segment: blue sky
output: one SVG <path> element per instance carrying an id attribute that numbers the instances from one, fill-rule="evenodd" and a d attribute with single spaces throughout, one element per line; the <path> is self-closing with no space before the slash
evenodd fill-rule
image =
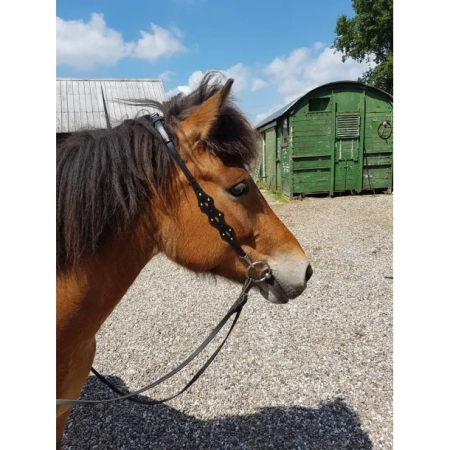
<path id="1" fill-rule="evenodd" d="M 235 79 L 234 92 L 239 105 L 254 123 L 316 86 L 331 81 L 356 78 L 367 69 L 367 64 L 350 60 L 342 64 L 341 55 L 328 48 L 333 43 L 336 20 L 342 14 L 353 16 L 351 0 L 329 0 L 268 2 L 244 0 L 215 1 L 211 0 L 129 0 L 120 2 L 109 0 L 57 0 L 57 37 L 57 77 L 118 78 L 161 78 L 167 95 L 181 91 L 189 92 L 208 69 L 220 70 Z"/>

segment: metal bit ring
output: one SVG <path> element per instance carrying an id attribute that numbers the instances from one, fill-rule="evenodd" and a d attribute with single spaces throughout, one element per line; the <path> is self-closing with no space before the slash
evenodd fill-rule
<path id="1" fill-rule="evenodd" d="M 246 274 L 247 278 L 252 280 L 255 282 L 261 282 L 270 279 L 272 275 L 271 269 L 268 263 L 264 261 L 256 261 L 247 267 Z"/>

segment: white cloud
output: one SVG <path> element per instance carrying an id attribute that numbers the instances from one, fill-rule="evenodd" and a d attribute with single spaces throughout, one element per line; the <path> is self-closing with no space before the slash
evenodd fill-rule
<path id="1" fill-rule="evenodd" d="M 355 80 L 365 71 L 370 67 L 368 63 L 360 63 L 349 58 L 344 64 L 342 61 L 342 53 L 326 48 L 316 56 L 307 48 L 299 48 L 292 51 L 288 57 L 277 57 L 270 64 L 266 66 L 265 71 L 280 94 L 282 94 L 286 103 L 306 93 L 313 88 L 331 81 L 350 80 Z M 314 47 L 317 49 L 321 48 L 321 43 L 316 43 Z"/>
<path id="2" fill-rule="evenodd" d="M 255 91 L 264 88 L 267 84 L 267 82 L 261 79 L 257 78 L 253 80 L 251 88 L 251 91 Z"/>
<path id="3" fill-rule="evenodd" d="M 242 105 L 243 110 L 251 110 L 251 118 L 257 123 L 298 97 L 318 86 L 332 81 L 349 80 L 356 80 L 369 67 L 369 63 L 359 63 L 350 59 L 343 63 L 341 53 L 333 51 L 320 42 L 316 42 L 311 48 L 296 48 L 287 56 L 276 57 L 263 70 L 263 76 L 256 77 L 257 71 L 241 63 L 236 64 L 221 72 L 225 78 L 232 78 L 236 81 L 233 86 L 233 91 L 238 93 L 244 91 L 256 91 L 265 87 L 265 91 L 258 95 L 257 102 L 266 107 L 273 102 L 273 106 L 264 112 L 257 111 L 258 106 L 250 104 Z M 180 85 L 168 92 L 168 98 L 180 92 L 187 94 L 196 88 L 199 82 L 204 75 L 203 71 L 195 71 L 190 76 L 186 85 Z M 278 99 L 273 97 L 274 92 L 278 92 Z"/>
<path id="4" fill-rule="evenodd" d="M 188 82 L 188 86 L 190 90 L 194 90 L 200 82 L 204 75 L 202 71 L 194 71 L 189 78 Z"/>
<path id="5" fill-rule="evenodd" d="M 56 50 L 57 64 L 69 65 L 80 71 L 90 71 L 97 65 L 115 66 L 120 59 L 132 56 L 153 62 L 162 57 L 169 57 L 176 53 L 187 51 L 180 41 L 181 33 L 174 25 L 168 30 L 151 23 L 151 33 L 140 31 L 142 37 L 136 42 L 125 42 L 121 33 L 107 26 L 102 14 L 93 13 L 89 21 L 85 23 L 81 20 L 66 20 L 56 17 Z"/>
<path id="6" fill-rule="evenodd" d="M 234 80 L 233 87 L 233 92 L 238 93 L 252 85 L 253 87 L 254 80 L 252 80 L 250 71 L 246 66 L 241 63 L 238 63 L 225 70 L 218 70 L 217 77 L 225 79 L 231 78 Z M 206 72 L 196 71 L 190 75 L 187 85 L 181 85 L 171 90 L 167 93 L 167 97 L 169 98 L 181 92 L 187 94 L 196 88 Z M 264 83 L 261 79 L 260 81 Z"/>
<path id="7" fill-rule="evenodd" d="M 166 71 L 158 75 L 158 78 L 162 80 L 163 81 L 170 81 L 171 78 L 174 73 L 175 72 L 170 71 Z"/>
<path id="8" fill-rule="evenodd" d="M 322 42 L 315 42 L 313 46 L 314 51 L 317 51 L 325 47 L 325 44 Z"/>
<path id="9" fill-rule="evenodd" d="M 152 32 L 140 31 L 142 37 L 139 39 L 133 52 L 133 56 L 153 62 L 162 57 L 169 57 L 176 53 L 182 52 L 186 52 L 187 50 L 180 42 L 178 39 L 181 35 L 180 31 L 174 27 L 168 30 L 152 23 L 150 26 Z"/>
<path id="10" fill-rule="evenodd" d="M 275 112 L 283 107 L 284 105 L 280 103 L 281 104 L 276 104 L 274 105 L 270 108 L 266 112 L 258 114 L 255 117 L 255 121 L 254 119 L 255 125 L 263 120 Z"/>
<path id="11" fill-rule="evenodd" d="M 98 14 L 94 13 L 87 24 L 80 20 L 66 21 L 56 16 L 56 50 L 57 64 L 62 64 L 69 65 L 78 70 L 90 70 L 97 64 L 101 64 L 109 66 L 113 66 L 122 58 L 129 56 L 132 52 L 135 45 L 133 42 L 128 43 L 124 42 L 122 35 L 115 30 L 107 27 L 102 14 Z"/>
<path id="12" fill-rule="evenodd" d="M 204 75 L 202 71 L 196 71 L 191 74 L 191 75 L 188 80 L 188 85 L 181 85 L 171 90 L 166 93 L 166 97 L 169 98 L 179 93 L 188 94 L 193 90 L 196 88 L 203 76 Z"/>
<path id="13" fill-rule="evenodd" d="M 269 75 L 274 75 L 279 78 L 281 78 L 284 76 L 289 76 L 298 75 L 302 72 L 302 67 L 306 64 L 309 58 L 311 53 L 310 49 L 306 48 L 299 48 L 292 51 L 288 58 L 280 57 L 275 58 L 265 69 L 265 73 Z"/>
<path id="14" fill-rule="evenodd" d="M 223 71 L 226 77 L 226 78 L 230 78 L 234 79 L 233 87 L 233 91 L 237 93 L 247 88 L 249 84 L 250 74 L 249 69 L 245 67 L 242 63 L 239 63 Z"/>
<path id="15" fill-rule="evenodd" d="M 283 103 L 278 101 L 266 112 L 255 115 L 255 122 L 258 123 L 282 107 L 313 89 L 328 82 L 346 80 L 355 80 L 370 67 L 368 63 L 360 63 L 349 58 L 344 64 L 342 60 L 342 54 L 327 47 L 321 42 L 315 42 L 312 49 L 306 48 L 296 48 L 286 57 L 278 57 L 265 67 L 264 72 L 268 77 L 271 83 L 281 96 Z"/>

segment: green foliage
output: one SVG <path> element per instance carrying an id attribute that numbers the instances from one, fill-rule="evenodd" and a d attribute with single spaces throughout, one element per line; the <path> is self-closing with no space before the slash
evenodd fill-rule
<path id="1" fill-rule="evenodd" d="M 263 190 L 264 192 L 275 200 L 281 203 L 289 203 L 289 199 L 287 198 L 282 194 L 278 192 L 274 192 L 270 190 L 266 190 L 265 187 Z"/>
<path id="2" fill-rule="evenodd" d="M 372 60 L 377 65 L 364 73 L 360 81 L 381 89 L 393 94 L 393 0 L 352 0 L 352 5 L 356 15 L 350 19 L 345 14 L 338 18 L 335 30 L 337 36 L 331 48 L 343 52 L 343 62 L 350 57 L 360 62 Z"/>

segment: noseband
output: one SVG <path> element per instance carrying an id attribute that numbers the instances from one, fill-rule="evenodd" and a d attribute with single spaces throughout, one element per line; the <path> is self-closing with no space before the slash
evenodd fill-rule
<path id="1" fill-rule="evenodd" d="M 263 261 L 252 262 L 248 254 L 244 251 L 239 243 L 233 228 L 226 223 L 224 213 L 215 207 L 213 198 L 203 191 L 181 158 L 163 126 L 164 121 L 160 114 L 156 113 L 151 116 L 153 125 L 160 135 L 170 154 L 188 180 L 197 197 L 199 209 L 208 216 L 210 225 L 218 230 L 222 239 L 230 245 L 240 258 L 247 262 L 246 279 L 239 297 L 219 323 L 202 344 L 186 359 L 178 366 L 170 372 L 154 382 L 132 393 L 124 393 L 106 379 L 93 368 L 90 369 L 100 380 L 121 396 L 116 398 L 104 400 L 80 400 L 56 399 L 56 405 L 93 405 L 101 403 L 108 403 L 126 399 L 136 403 L 150 405 L 160 404 L 168 401 L 178 396 L 187 390 L 202 374 L 215 358 L 225 343 L 231 333 L 248 298 L 248 294 L 253 284 L 272 278 L 271 269 L 267 262 Z M 132 398 L 156 386 L 172 377 L 199 355 L 213 339 L 233 315 L 235 316 L 227 334 L 219 346 L 184 388 L 176 394 L 161 400 L 152 400 Z"/>

